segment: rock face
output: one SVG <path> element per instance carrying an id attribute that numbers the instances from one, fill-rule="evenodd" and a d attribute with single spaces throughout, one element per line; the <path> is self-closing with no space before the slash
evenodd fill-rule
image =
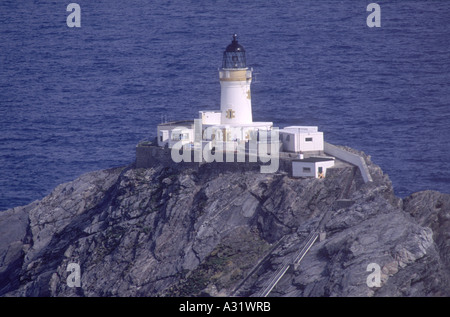
<path id="1" fill-rule="evenodd" d="M 152 168 L 140 169 L 129 166 L 85 174 L 75 181 L 58 186 L 51 194 L 40 201 L 0 213 L 0 296 L 258 296 L 280 266 L 291 262 L 301 248 L 307 235 L 313 230 L 321 231 L 321 238 L 311 248 L 297 268 L 290 268 L 272 291 L 269 296 L 450 296 L 450 255 L 449 240 L 450 212 L 450 195 L 429 191 L 414 194 L 402 201 L 394 195 L 389 178 L 364 155 L 374 181 L 365 185 L 357 169 L 348 166 L 330 170 L 325 179 L 294 179 L 285 173 L 263 174 L 252 170 L 235 172 L 222 169 L 218 163 L 207 164 L 196 169 L 155 164 Z M 69 287 L 67 283 L 69 262 L 80 264 L 81 287 Z M 380 267 L 380 286 L 370 288 L 366 282 L 371 272 L 366 269 L 372 262 Z"/>

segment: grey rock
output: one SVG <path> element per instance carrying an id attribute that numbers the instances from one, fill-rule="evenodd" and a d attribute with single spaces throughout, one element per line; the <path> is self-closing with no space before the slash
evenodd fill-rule
<path id="1" fill-rule="evenodd" d="M 363 156 L 374 181 L 365 185 L 358 170 L 349 166 L 330 170 L 325 179 L 294 179 L 285 173 L 261 174 L 258 170 L 241 168 L 235 171 L 228 165 L 224 168 L 218 163 L 206 164 L 199 167 L 166 165 L 156 162 L 152 167 L 144 169 L 130 166 L 88 173 L 73 181 L 59 186 L 48 196 L 27 206 L 14 208 L 0 214 L 0 296 L 257 296 L 279 268 L 293 259 L 311 230 L 320 230 L 326 238 L 315 242 L 296 270 L 291 267 L 269 296 L 449 296 L 450 256 L 449 252 L 450 195 L 427 191 L 414 194 L 403 200 L 395 196 L 388 176 L 363 153 L 348 149 Z M 79 263 L 81 271 L 81 288 L 72 288 L 67 285 L 68 263 Z M 369 273 L 366 266 L 375 262 L 381 267 L 381 287 L 369 287 L 366 282 Z"/>

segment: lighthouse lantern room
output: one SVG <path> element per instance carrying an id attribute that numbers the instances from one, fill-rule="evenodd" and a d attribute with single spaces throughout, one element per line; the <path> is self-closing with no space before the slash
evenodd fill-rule
<path id="1" fill-rule="evenodd" d="M 236 33 L 233 37 L 232 43 L 227 46 L 223 54 L 222 68 L 219 71 L 219 75 L 221 87 L 221 108 L 222 116 L 221 120 L 222 124 L 252 124 L 252 112 L 250 87 L 252 79 L 252 70 L 247 67 L 246 62 L 245 49 L 238 43 Z"/>

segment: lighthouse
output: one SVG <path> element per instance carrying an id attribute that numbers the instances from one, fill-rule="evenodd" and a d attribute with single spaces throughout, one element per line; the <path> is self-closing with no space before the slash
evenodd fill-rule
<path id="1" fill-rule="evenodd" d="M 176 121 L 158 123 L 156 143 L 158 147 L 165 148 L 163 152 L 159 152 L 152 148 L 154 144 L 141 143 L 137 145 L 136 166 L 141 167 L 152 166 L 152 162 L 167 154 L 166 149 L 171 149 L 170 154 L 174 162 L 222 162 L 244 162 L 255 163 L 259 160 L 263 163 L 271 163 L 261 165 L 261 173 L 272 173 L 278 170 L 280 152 L 286 152 L 285 157 L 299 157 L 292 164 L 291 174 L 295 177 L 325 177 L 325 170 L 334 164 L 334 159 L 324 156 L 325 143 L 323 139 L 323 132 L 319 131 L 317 126 L 289 126 L 282 129 L 273 126 L 273 122 L 258 121 L 258 114 L 254 115 L 257 121 L 253 121 L 251 95 L 252 74 L 253 70 L 247 66 L 246 52 L 243 46 L 238 43 L 237 35 L 233 34 L 231 43 L 226 46 L 222 56 L 222 64 L 219 69 L 220 95 L 220 109 L 199 110 L 197 119 L 183 119 Z M 328 149 L 337 157 L 339 155 L 350 162 L 361 162 L 350 154 L 342 154 L 342 150 L 328 145 Z"/>
<path id="2" fill-rule="evenodd" d="M 231 44 L 228 45 L 223 53 L 222 67 L 219 71 L 219 76 L 221 88 L 220 108 L 221 112 L 221 124 L 240 125 L 253 123 L 252 117 L 251 94 L 250 87 L 252 79 L 252 69 L 247 68 L 245 51 L 244 47 L 238 43 L 236 34 L 234 34 Z"/>
<path id="3" fill-rule="evenodd" d="M 278 168 L 279 151 L 298 154 L 299 160 L 291 165 L 294 177 L 314 177 L 325 176 L 325 169 L 334 164 L 329 157 L 323 157 L 324 149 L 323 133 L 315 126 L 289 126 L 282 129 L 272 127 L 274 122 L 258 121 L 258 115 L 254 115 L 257 120 L 253 122 L 251 94 L 252 75 L 253 69 L 247 66 L 247 58 L 245 49 L 238 41 L 237 34 L 233 34 L 231 43 L 226 46 L 222 56 L 222 64 L 219 69 L 220 95 L 220 109 L 212 110 L 199 110 L 197 119 L 185 119 L 169 122 L 163 122 L 157 126 L 157 143 L 159 147 L 170 148 L 172 160 L 176 162 L 210 162 L 214 161 L 223 162 L 225 157 L 226 162 L 244 162 L 248 158 L 248 162 L 257 162 L 257 157 L 264 163 L 271 161 L 270 165 L 261 166 L 262 173 L 275 172 Z M 139 165 L 145 165 L 148 157 L 142 155 Z M 321 159 L 310 159 L 315 155 Z"/>
<path id="4" fill-rule="evenodd" d="M 158 125 L 158 146 L 173 148 L 174 144 L 181 143 L 185 146 L 196 147 L 200 142 L 202 148 L 206 146 L 217 149 L 221 148 L 234 150 L 239 146 L 244 148 L 249 141 L 257 142 L 262 131 L 271 131 L 273 127 L 273 122 L 265 122 L 253 121 L 250 86 L 252 82 L 252 69 L 247 66 L 246 52 L 243 46 L 238 43 L 237 35 L 233 34 L 231 43 L 226 46 L 222 56 L 222 64 L 219 70 L 219 78 L 221 90 L 220 97 L 220 110 L 200 110 L 196 130 L 194 120 L 185 120 L 174 122 L 162 123 Z"/>

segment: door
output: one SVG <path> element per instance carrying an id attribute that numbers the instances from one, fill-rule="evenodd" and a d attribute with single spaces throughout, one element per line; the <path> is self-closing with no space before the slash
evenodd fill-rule
<path id="1" fill-rule="evenodd" d="M 319 168 L 318 166 L 318 178 L 324 178 L 323 169 L 324 168 L 320 166 Z"/>

